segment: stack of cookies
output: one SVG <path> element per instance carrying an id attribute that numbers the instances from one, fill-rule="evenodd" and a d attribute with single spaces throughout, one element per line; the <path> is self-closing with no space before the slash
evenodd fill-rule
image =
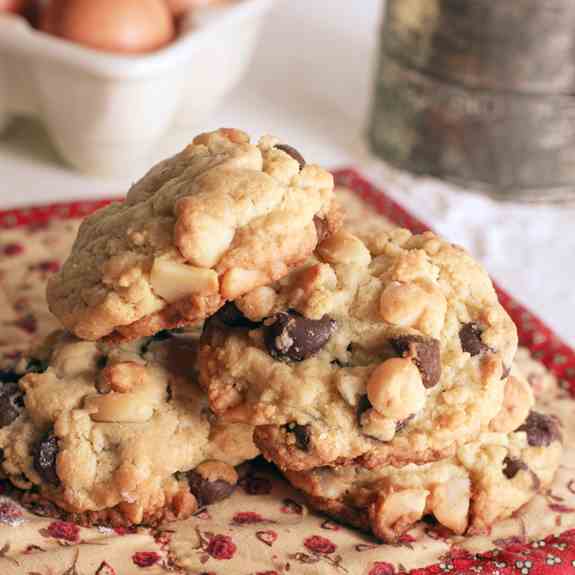
<path id="1" fill-rule="evenodd" d="M 342 210 L 335 204 L 332 176 L 277 139 L 265 136 L 255 145 L 239 130 L 224 129 L 199 136 L 184 151 L 156 166 L 130 189 L 124 202 L 108 206 L 84 220 L 69 259 L 47 287 L 50 308 L 64 326 L 10 372 L 0 373 L 0 441 L 3 474 L 15 485 L 22 501 L 37 508 L 52 505 L 58 513 L 86 524 L 135 525 L 181 518 L 232 493 L 243 463 L 263 453 L 307 499 L 312 507 L 391 542 L 427 515 L 457 534 L 484 532 L 520 507 L 551 482 L 562 452 L 559 426 L 555 418 L 533 411 L 532 389 L 512 365 L 517 346 L 516 327 L 499 303 L 487 274 L 465 251 L 428 233 L 418 236 L 402 229 L 355 236 L 343 226 Z"/>

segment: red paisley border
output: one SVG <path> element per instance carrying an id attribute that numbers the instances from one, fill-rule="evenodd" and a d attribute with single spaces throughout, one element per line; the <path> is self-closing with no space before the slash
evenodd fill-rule
<path id="1" fill-rule="evenodd" d="M 505 575 L 575 574 L 575 528 L 557 536 L 551 536 L 542 541 L 536 541 L 528 544 L 518 541 L 502 541 L 499 548 L 480 555 L 474 555 L 455 549 L 448 554 L 441 563 L 411 571 L 412 575 L 434 575 L 443 573 Z M 554 334 L 539 318 L 512 298 L 507 292 L 496 286 L 500 300 L 517 325 L 520 342 L 555 375 L 575 392 L 575 351 Z M 426 224 L 406 211 L 402 206 L 366 180 L 355 169 L 342 169 L 334 172 L 336 182 L 349 188 L 380 213 L 396 224 L 407 228 L 417 234 L 430 229 Z M 36 226 L 44 224 L 53 219 L 72 219 L 81 218 L 115 200 L 99 200 L 58 203 L 26 208 L 0 211 L 0 230 L 26 226 Z M 395 569 L 387 562 L 375 562 L 366 575 L 394 575 Z"/>

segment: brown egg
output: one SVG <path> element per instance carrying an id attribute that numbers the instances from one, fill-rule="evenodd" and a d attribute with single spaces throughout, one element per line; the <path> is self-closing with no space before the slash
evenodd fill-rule
<path id="1" fill-rule="evenodd" d="M 50 0 L 42 14 L 40 28 L 46 32 L 98 50 L 121 53 L 139 53 L 152 51 L 163 47 L 174 38 L 175 30 L 173 18 L 164 0 Z"/>
<path id="2" fill-rule="evenodd" d="M 23 10 L 29 2 L 29 0 L 0 0 L 0 12 L 8 12 L 19 13 L 23 11 Z"/>

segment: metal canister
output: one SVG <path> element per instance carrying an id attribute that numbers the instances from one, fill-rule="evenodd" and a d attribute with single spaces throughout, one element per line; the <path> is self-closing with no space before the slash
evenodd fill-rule
<path id="1" fill-rule="evenodd" d="M 381 34 L 380 59 L 370 133 L 373 149 L 390 163 L 408 171 L 436 176 L 509 199 L 542 200 L 575 199 L 575 0 L 388 0 Z"/>

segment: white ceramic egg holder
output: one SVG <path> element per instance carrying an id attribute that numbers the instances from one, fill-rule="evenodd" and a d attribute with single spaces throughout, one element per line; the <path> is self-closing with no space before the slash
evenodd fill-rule
<path id="1" fill-rule="evenodd" d="M 65 160 L 81 171 L 106 175 L 121 173 L 132 163 L 145 156 L 174 121 L 183 124 L 197 123 L 216 106 L 241 77 L 249 64 L 263 19 L 273 0 L 242 0 L 198 20 L 191 31 L 183 34 L 173 44 L 153 54 L 129 57 L 97 52 L 34 30 L 20 17 L 0 14 L 0 130 L 4 128 L 12 115 L 38 115 L 53 142 Z"/>

